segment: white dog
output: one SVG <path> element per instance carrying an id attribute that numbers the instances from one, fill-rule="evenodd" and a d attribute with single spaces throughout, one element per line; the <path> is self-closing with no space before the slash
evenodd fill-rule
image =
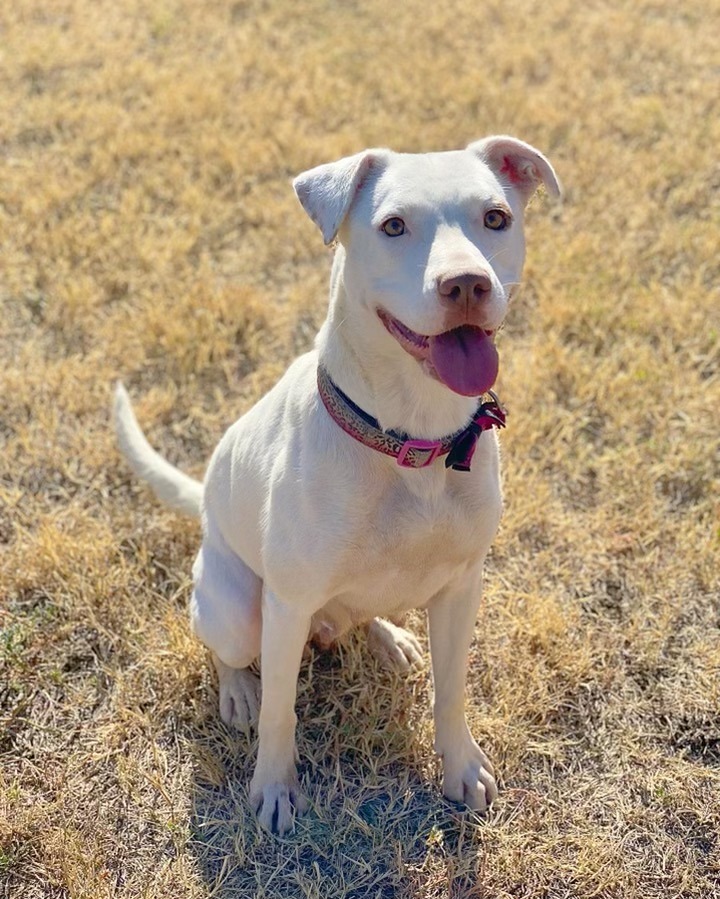
<path id="1" fill-rule="evenodd" d="M 499 362 L 493 341 L 521 275 L 524 257 L 523 217 L 525 205 L 541 181 L 552 195 L 559 195 L 559 182 L 548 160 L 533 147 L 504 135 L 473 142 L 466 150 L 413 155 L 375 148 L 310 170 L 294 180 L 297 197 L 328 243 L 338 241 L 331 278 L 329 313 L 312 350 L 296 360 L 276 386 L 228 430 L 213 455 L 203 485 L 178 471 L 150 448 L 135 419 L 126 391 L 117 387 L 116 420 L 120 444 L 132 467 L 170 506 L 202 516 L 203 542 L 195 564 L 191 616 L 194 632 L 212 651 L 219 678 L 221 716 L 227 722 L 244 728 L 258 720 L 259 750 L 249 794 L 264 826 L 283 834 L 307 804 L 296 775 L 295 716 L 296 683 L 306 640 L 312 637 L 327 645 L 355 624 L 368 623 L 369 646 L 379 657 L 402 668 L 419 661 L 420 644 L 396 623 L 408 609 L 427 608 L 434 688 L 435 748 L 444 761 L 443 794 L 482 812 L 497 795 L 492 766 L 469 732 L 464 711 L 465 672 L 480 599 L 483 562 L 499 523 L 502 506 L 497 439 L 489 426 L 502 424 L 503 415 L 494 398 L 479 402 L 494 382 Z M 248 666 L 260 656 L 262 686 Z"/>

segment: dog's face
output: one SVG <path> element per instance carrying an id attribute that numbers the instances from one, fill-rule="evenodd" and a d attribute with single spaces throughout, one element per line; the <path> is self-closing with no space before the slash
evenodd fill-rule
<path id="1" fill-rule="evenodd" d="M 344 279 L 348 300 L 365 313 L 364 328 L 378 340 L 392 343 L 393 349 L 412 356 L 426 375 L 438 379 L 457 394 L 478 396 L 492 386 L 498 371 L 493 339 L 507 312 L 508 301 L 520 279 L 524 258 L 523 213 L 527 201 L 541 181 L 555 194 L 559 193 L 558 181 L 548 161 L 535 149 L 514 139 L 500 137 L 483 140 L 462 151 L 422 154 L 397 154 L 387 150 L 371 150 L 307 172 L 296 179 L 295 188 L 303 206 L 320 227 L 327 243 L 337 238 L 345 250 Z"/>

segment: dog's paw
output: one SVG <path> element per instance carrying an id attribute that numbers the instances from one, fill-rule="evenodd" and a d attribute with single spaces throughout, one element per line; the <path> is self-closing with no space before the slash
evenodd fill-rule
<path id="1" fill-rule="evenodd" d="M 261 696 L 261 685 L 260 678 L 247 669 L 231 669 L 227 668 L 220 677 L 219 684 L 220 715 L 224 722 L 248 735 L 251 728 L 257 728 Z"/>
<path id="2" fill-rule="evenodd" d="M 403 672 L 407 672 L 412 668 L 421 666 L 423 661 L 423 652 L 422 647 L 415 635 L 408 631 L 383 619 L 376 618 L 369 624 L 367 632 L 367 645 L 374 658 L 383 667 Z"/>
<path id="3" fill-rule="evenodd" d="M 498 793 L 493 767 L 485 754 L 469 733 L 441 751 L 443 762 L 443 793 L 447 799 L 463 803 L 475 811 L 485 812 L 497 797 Z"/>
<path id="4" fill-rule="evenodd" d="M 272 782 L 264 785 L 257 783 L 254 777 L 250 787 L 250 801 L 258 817 L 259 822 L 267 830 L 281 836 L 294 828 L 294 814 L 302 815 L 309 806 L 308 800 L 301 791 L 296 777 L 292 777 L 289 783 Z"/>

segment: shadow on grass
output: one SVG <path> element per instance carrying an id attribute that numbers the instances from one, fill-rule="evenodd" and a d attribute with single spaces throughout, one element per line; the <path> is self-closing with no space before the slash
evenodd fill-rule
<path id="1" fill-rule="evenodd" d="M 476 881 L 478 858 L 476 833 L 480 819 L 448 803 L 441 795 L 436 761 L 429 743 L 428 674 L 420 674 L 407 680 L 379 671 L 356 644 L 334 653 L 313 654 L 301 672 L 297 708 L 301 783 L 312 804 L 309 813 L 296 821 L 295 833 L 278 840 L 261 830 L 248 804 L 247 788 L 258 746 L 210 719 L 190 737 L 194 766 L 190 850 L 213 897 L 326 897 L 356 899 L 416 896 L 421 885 L 434 877 L 448 889 L 449 878 L 455 882 L 450 895 L 465 895 Z"/>

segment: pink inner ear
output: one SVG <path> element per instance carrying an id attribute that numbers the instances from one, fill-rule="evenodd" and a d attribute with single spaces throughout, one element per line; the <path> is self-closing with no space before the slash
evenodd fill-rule
<path id="1" fill-rule="evenodd" d="M 506 175 L 511 182 L 516 185 L 523 185 L 528 186 L 534 182 L 533 174 L 535 174 L 534 167 L 526 162 L 520 169 L 517 159 L 507 155 L 503 157 L 503 165 L 500 171 L 501 174 Z"/>

